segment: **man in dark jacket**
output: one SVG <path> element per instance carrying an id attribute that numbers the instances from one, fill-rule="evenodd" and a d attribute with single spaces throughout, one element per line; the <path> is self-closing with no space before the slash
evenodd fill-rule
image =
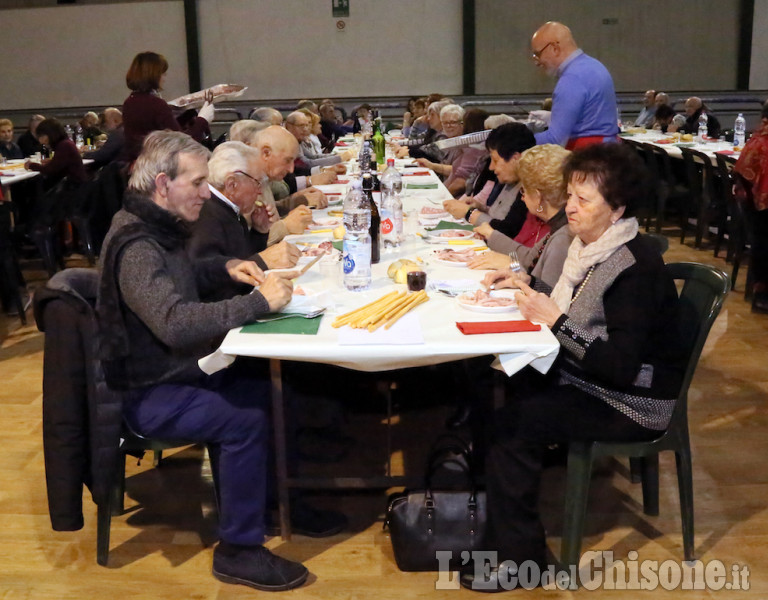
<path id="1" fill-rule="evenodd" d="M 205 259 L 215 256 L 228 256 L 255 261 L 263 269 L 290 268 L 296 265 L 302 253 L 296 246 L 285 241 L 266 247 L 268 234 L 259 233 L 253 226 L 259 219 L 269 226 L 270 217 L 264 204 L 261 200 L 262 188 L 267 182 L 266 176 L 258 167 L 259 152 L 239 141 L 221 143 L 214 151 L 208 165 L 209 173 L 208 184 L 211 195 L 204 203 L 199 218 L 192 226 L 192 234 L 187 244 L 188 253 L 192 259 Z M 249 292 L 248 286 L 233 281 L 216 288 L 209 294 L 201 296 L 204 301 L 221 300 Z"/>
<path id="2" fill-rule="evenodd" d="M 210 375 L 203 372 L 197 362 L 211 350 L 212 340 L 264 313 L 282 308 L 291 298 L 293 272 L 265 275 L 253 262 L 218 256 L 192 263 L 183 248 L 189 234 L 189 224 L 197 220 L 203 204 L 210 194 L 207 182 L 209 151 L 181 132 L 159 131 L 148 134 L 133 170 L 122 210 L 115 215 L 103 247 L 97 309 L 101 339 L 100 355 L 109 387 L 125 390 L 123 412 L 127 421 L 137 432 L 150 437 L 185 439 L 208 443 L 218 482 L 220 542 L 214 550 L 213 573 L 218 579 L 267 591 L 289 590 L 303 584 L 309 573 L 302 564 L 275 556 L 263 546 L 269 424 L 265 412 L 269 389 L 265 380 L 229 369 Z M 202 303 L 198 293 L 221 284 L 228 279 L 261 287 L 257 292 L 219 302 Z"/>

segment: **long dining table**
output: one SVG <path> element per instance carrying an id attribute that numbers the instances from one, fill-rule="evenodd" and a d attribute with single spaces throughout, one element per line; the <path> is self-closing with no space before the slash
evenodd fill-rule
<path id="1" fill-rule="evenodd" d="M 372 283 L 366 291 L 349 291 L 342 285 L 342 262 L 337 248 L 294 282 L 300 293 L 282 310 L 287 313 L 308 311 L 319 306 L 325 310 L 315 335 L 252 332 L 252 328 L 235 328 L 229 332 L 206 368 L 217 369 L 239 356 L 268 358 L 270 362 L 278 496 L 282 536 L 289 539 L 288 492 L 290 487 L 339 488 L 366 487 L 369 482 L 376 488 L 403 485 L 406 479 L 395 477 L 362 479 L 358 478 L 304 479 L 288 476 L 285 441 L 285 419 L 281 360 L 330 364 L 360 371 L 380 372 L 409 367 L 420 367 L 486 355 L 496 355 L 495 367 L 510 376 L 528 365 L 544 373 L 549 369 L 557 356 L 559 344 L 546 325 L 538 331 L 494 334 L 463 335 L 456 323 L 523 319 L 515 307 L 499 312 L 463 306 L 459 298 L 440 293 L 437 288 L 449 291 L 478 289 L 486 271 L 468 269 L 464 263 L 448 263 L 437 256 L 437 251 L 448 248 L 484 251 L 484 241 L 472 238 L 452 239 L 429 229 L 442 221 L 451 220 L 447 213 L 440 214 L 443 200 L 452 197 L 435 173 L 420 167 L 409 168 L 410 161 L 397 160 L 397 166 L 403 175 L 404 239 L 399 247 L 381 248 L 381 262 L 372 266 Z M 428 300 L 403 317 L 390 329 L 380 328 L 374 332 L 333 326 L 334 317 L 367 304 L 393 290 L 406 290 L 405 284 L 396 284 L 386 273 L 393 260 L 410 258 L 426 272 Z M 342 203 L 350 176 L 342 176 L 337 184 L 321 187 L 329 199 L 329 208 L 314 211 L 314 225 L 303 234 L 285 238 L 302 248 L 312 248 L 333 239 L 333 230 L 342 223 Z M 311 259 L 302 257 L 299 266 Z"/>
<path id="2" fill-rule="evenodd" d="M 732 143 L 722 140 L 708 139 L 704 141 L 682 141 L 679 135 L 663 133 L 659 130 L 647 129 L 631 129 L 620 134 L 621 139 L 633 144 L 649 143 L 665 150 L 671 158 L 682 159 L 682 148 L 689 148 L 703 153 L 709 157 L 713 165 L 716 164 L 716 154 L 720 153 L 738 158 L 739 152 L 735 151 Z"/>

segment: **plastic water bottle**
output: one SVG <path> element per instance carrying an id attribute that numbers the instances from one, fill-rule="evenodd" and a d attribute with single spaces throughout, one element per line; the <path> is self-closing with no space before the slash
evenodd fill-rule
<path id="1" fill-rule="evenodd" d="M 398 246 L 403 239 L 403 213 L 401 196 L 402 192 L 402 176 L 394 166 L 394 159 L 387 159 L 387 168 L 381 178 L 382 206 L 381 224 L 382 239 L 385 247 Z"/>
<path id="2" fill-rule="evenodd" d="M 67 136 L 68 139 L 74 142 L 73 132 L 72 128 L 68 123 L 65 127 L 65 132 Z"/>
<path id="3" fill-rule="evenodd" d="M 345 235 L 343 241 L 343 284 L 350 291 L 360 291 L 368 289 L 371 283 L 371 237 L 369 233 L 371 214 L 368 198 L 363 194 L 360 181 L 354 180 L 344 201 L 343 214 L 345 229 Z"/>
<path id="4" fill-rule="evenodd" d="M 698 141 L 704 142 L 706 137 L 708 133 L 708 118 L 706 113 L 702 112 L 699 117 L 698 122 L 698 129 L 697 133 Z"/>
<path id="5" fill-rule="evenodd" d="M 76 129 L 75 143 L 78 148 L 80 148 L 84 145 L 83 130 L 79 123 Z"/>
<path id="6" fill-rule="evenodd" d="M 384 172 L 381 178 L 381 188 L 382 194 L 389 190 L 395 192 L 399 195 L 402 193 L 402 176 L 394 166 L 395 160 L 391 158 L 387 160 L 387 168 Z"/>
<path id="7" fill-rule="evenodd" d="M 389 189 L 382 192 L 381 209 L 381 239 L 385 248 L 391 248 L 399 246 L 403 238 L 403 211 L 401 198 L 399 193 Z"/>
<path id="8" fill-rule="evenodd" d="M 739 113 L 735 121 L 734 128 L 734 132 L 733 143 L 734 147 L 743 148 L 746 140 L 746 122 L 744 117 L 742 113 Z"/>

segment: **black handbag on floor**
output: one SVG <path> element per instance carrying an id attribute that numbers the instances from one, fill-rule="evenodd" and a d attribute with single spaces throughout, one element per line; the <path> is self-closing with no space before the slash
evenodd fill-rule
<path id="1" fill-rule="evenodd" d="M 439 565 L 436 551 L 451 551 L 450 570 L 457 570 L 462 563 L 462 552 L 478 549 L 483 539 L 486 522 L 486 496 L 484 491 L 478 491 L 473 469 L 471 452 L 462 441 L 445 445 L 439 439 L 427 463 L 424 490 L 406 491 L 390 496 L 385 524 L 389 529 L 397 567 L 403 571 L 437 571 Z M 463 489 L 438 490 L 433 488 L 432 482 L 437 471 L 452 471 L 461 474 L 464 482 Z"/>

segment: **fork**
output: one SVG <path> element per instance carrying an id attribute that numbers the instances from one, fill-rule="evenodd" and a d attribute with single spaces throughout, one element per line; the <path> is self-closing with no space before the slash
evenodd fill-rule
<path id="1" fill-rule="evenodd" d="M 509 253 L 510 261 L 509 270 L 515 273 L 520 273 L 524 272 L 524 271 L 519 261 L 516 251 L 513 248 Z M 492 283 L 488 288 L 490 292 L 491 291 L 496 289 L 496 284 Z"/>
<path id="2" fill-rule="evenodd" d="M 256 323 L 266 323 L 270 322 L 289 318 L 300 317 L 307 319 L 312 319 L 324 313 L 327 308 L 323 307 L 307 313 L 289 313 L 281 314 L 274 316 L 255 320 Z"/>

